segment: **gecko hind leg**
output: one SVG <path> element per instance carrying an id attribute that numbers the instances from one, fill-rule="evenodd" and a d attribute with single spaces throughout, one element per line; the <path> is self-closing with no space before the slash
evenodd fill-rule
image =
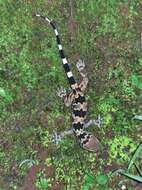
<path id="1" fill-rule="evenodd" d="M 60 143 L 58 142 L 61 142 L 64 137 L 70 135 L 72 135 L 74 133 L 72 129 L 67 129 L 69 130 L 66 130 L 62 132 L 58 133 L 54 131 L 53 135 L 51 135 L 51 141 L 57 145 Z"/>
<path id="2" fill-rule="evenodd" d="M 54 133 L 52 136 L 52 143 L 53 141 L 56 145 L 57 144 L 65 137 L 69 135 L 73 135 L 74 133 L 73 128 L 69 128 L 71 129 L 68 129 L 58 134 L 59 133 L 55 132 Z M 95 125 L 99 128 L 103 127 L 102 126 L 102 118 L 100 116 L 100 114 L 96 120 L 89 120 L 88 122 L 84 123 L 84 128 L 87 128 L 91 126 L 91 125 Z"/>

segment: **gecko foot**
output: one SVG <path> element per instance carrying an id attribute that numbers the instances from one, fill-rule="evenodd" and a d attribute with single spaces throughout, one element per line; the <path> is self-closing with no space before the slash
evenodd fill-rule
<path id="1" fill-rule="evenodd" d="M 57 92 L 57 96 L 63 98 L 66 94 L 66 89 L 62 87 L 60 88 L 58 88 L 56 94 Z"/>
<path id="2" fill-rule="evenodd" d="M 51 141 L 57 145 L 61 142 L 62 138 L 63 137 L 59 134 L 56 133 L 58 132 L 54 132 L 52 136 L 51 137 Z"/>
<path id="3" fill-rule="evenodd" d="M 102 128 L 103 124 L 103 120 L 101 116 L 99 114 L 97 120 L 95 120 L 95 124 L 98 128 Z"/>
<path id="4" fill-rule="evenodd" d="M 78 71 L 82 71 L 85 67 L 85 64 L 83 60 L 79 59 L 76 64 L 76 66 L 78 70 Z"/>

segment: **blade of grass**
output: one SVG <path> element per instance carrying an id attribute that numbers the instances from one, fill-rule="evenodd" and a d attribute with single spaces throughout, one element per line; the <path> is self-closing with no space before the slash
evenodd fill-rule
<path id="1" fill-rule="evenodd" d="M 135 180 L 142 183 L 142 177 L 135 175 L 130 174 L 125 172 L 121 172 L 119 173 L 133 180 Z"/>
<path id="2" fill-rule="evenodd" d="M 115 171 L 112 173 L 112 176 L 116 176 L 114 175 L 119 174 L 122 172 L 125 172 L 125 170 L 123 169 L 119 169 Z"/>
<path id="3" fill-rule="evenodd" d="M 134 164 L 140 176 L 142 176 L 142 172 L 139 166 L 135 163 Z"/>
<path id="4" fill-rule="evenodd" d="M 133 156 L 128 166 L 127 171 L 129 171 L 132 166 L 139 155 L 142 150 L 142 144 L 140 144 Z"/>

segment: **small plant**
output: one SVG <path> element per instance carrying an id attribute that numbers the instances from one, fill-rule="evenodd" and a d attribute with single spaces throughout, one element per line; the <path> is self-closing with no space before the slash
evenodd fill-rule
<path id="1" fill-rule="evenodd" d="M 120 169 L 114 172 L 114 174 L 120 174 L 125 176 L 132 180 L 138 181 L 138 182 L 142 183 L 142 168 L 140 168 L 140 162 L 139 158 L 140 160 L 140 155 L 142 151 L 142 144 L 140 144 L 135 153 L 130 161 L 130 162 L 127 169 L 126 170 Z M 130 169 L 131 169 L 133 165 L 138 173 L 138 175 L 134 175 L 130 173 Z"/>
<path id="2" fill-rule="evenodd" d="M 142 58 L 139 58 L 138 62 L 141 66 L 142 64 Z"/>
<path id="3" fill-rule="evenodd" d="M 117 162 L 120 163 L 124 162 L 125 161 L 129 160 L 129 155 L 136 149 L 136 145 L 134 143 L 132 139 L 126 136 L 118 136 L 120 137 L 115 137 L 114 139 L 109 141 L 108 144 L 110 148 L 110 153 L 109 151 L 110 158 L 115 159 L 117 159 Z"/>
<path id="4" fill-rule="evenodd" d="M 138 88 L 138 89 L 142 90 L 142 77 L 138 75 L 134 74 L 131 76 L 132 84 Z"/>
<path id="5" fill-rule="evenodd" d="M 109 188 L 108 185 L 108 176 L 106 175 L 99 175 L 95 177 L 97 178 L 92 177 L 94 176 L 90 174 L 86 174 L 84 177 L 84 181 L 83 185 L 82 190 L 88 190 L 92 187 L 96 189 L 97 190 L 112 190 L 112 188 Z"/>
<path id="6" fill-rule="evenodd" d="M 119 100 L 118 100 L 114 97 L 112 95 L 108 95 L 110 96 L 100 98 L 98 105 L 98 111 L 103 114 L 103 118 L 105 125 L 109 125 L 112 123 L 113 117 L 112 119 L 112 114 L 110 113 L 116 113 L 118 110 Z"/>
<path id="7" fill-rule="evenodd" d="M 88 174 L 84 176 L 84 181 L 83 185 L 82 190 L 89 190 L 89 189 L 94 183 L 94 177 L 91 175 Z"/>
<path id="8" fill-rule="evenodd" d="M 99 185 L 106 185 L 108 182 L 108 177 L 105 175 L 100 175 L 96 177 L 96 181 L 97 181 Z"/>
<path id="9" fill-rule="evenodd" d="M 12 98 L 4 89 L 5 88 L 0 87 L 0 97 L 4 98 L 4 100 L 8 102 L 12 102 L 13 99 Z"/>
<path id="10" fill-rule="evenodd" d="M 134 119 L 142 121 L 142 115 L 136 115 L 132 118 Z"/>
<path id="11" fill-rule="evenodd" d="M 39 134 L 41 138 L 41 143 L 44 147 L 48 147 L 50 140 L 49 131 L 45 130 L 47 129 L 43 130 L 42 130 L 40 126 L 37 130 L 37 131 Z"/>
<path id="12" fill-rule="evenodd" d="M 5 161 L 6 157 L 5 153 L 1 150 L 0 151 L 0 165 L 4 163 L 5 163 L 6 159 Z"/>
<path id="13" fill-rule="evenodd" d="M 39 172 L 37 175 L 36 186 L 37 187 L 42 190 L 48 190 L 49 186 L 49 182 L 45 177 L 44 173 L 43 172 Z"/>
<path id="14" fill-rule="evenodd" d="M 37 163 L 32 159 L 26 159 L 22 161 L 21 162 L 19 165 L 20 168 L 24 165 L 26 164 L 29 169 L 31 167 L 35 164 Z"/>

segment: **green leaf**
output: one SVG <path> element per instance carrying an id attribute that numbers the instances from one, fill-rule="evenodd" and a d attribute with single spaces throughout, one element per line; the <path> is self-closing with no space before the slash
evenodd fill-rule
<path id="1" fill-rule="evenodd" d="M 139 59 L 139 64 L 142 65 L 142 58 Z"/>
<path id="2" fill-rule="evenodd" d="M 50 186 L 48 186 L 48 182 L 46 178 L 40 178 L 40 184 L 42 189 L 46 189 Z"/>
<path id="3" fill-rule="evenodd" d="M 141 83 L 142 78 L 141 77 L 134 74 L 131 76 L 132 84 L 134 85 L 138 88 L 142 90 L 142 81 Z"/>
<path id="4" fill-rule="evenodd" d="M 7 94 L 5 90 L 1 87 L 0 88 L 0 96 L 4 98 L 9 102 L 12 102 L 13 100 L 13 98 L 9 95 Z"/>
<path id="5" fill-rule="evenodd" d="M 128 166 L 128 170 L 130 170 L 130 168 L 131 168 L 133 164 L 136 160 L 142 150 L 142 144 L 140 144 L 132 158 Z"/>
<path id="6" fill-rule="evenodd" d="M 4 89 L 0 87 L 0 96 L 2 97 L 6 97 L 6 93 Z"/>
<path id="7" fill-rule="evenodd" d="M 128 190 L 134 190 L 134 188 L 130 187 L 128 187 Z"/>
<path id="8" fill-rule="evenodd" d="M 90 184 L 94 183 L 94 178 L 91 174 L 87 174 L 87 176 L 86 174 L 84 178 L 85 182 L 85 183 L 89 183 Z"/>
<path id="9" fill-rule="evenodd" d="M 84 185 L 82 189 L 83 190 L 89 190 L 90 185 Z"/>
<path id="10" fill-rule="evenodd" d="M 82 189 L 83 190 L 89 190 L 89 188 L 94 182 L 94 177 L 90 174 L 88 174 L 84 176 L 84 183 Z"/>
<path id="11" fill-rule="evenodd" d="M 97 180 L 98 184 L 103 185 L 107 184 L 108 180 L 108 176 L 106 175 L 100 175 L 96 177 L 96 182 Z"/>

